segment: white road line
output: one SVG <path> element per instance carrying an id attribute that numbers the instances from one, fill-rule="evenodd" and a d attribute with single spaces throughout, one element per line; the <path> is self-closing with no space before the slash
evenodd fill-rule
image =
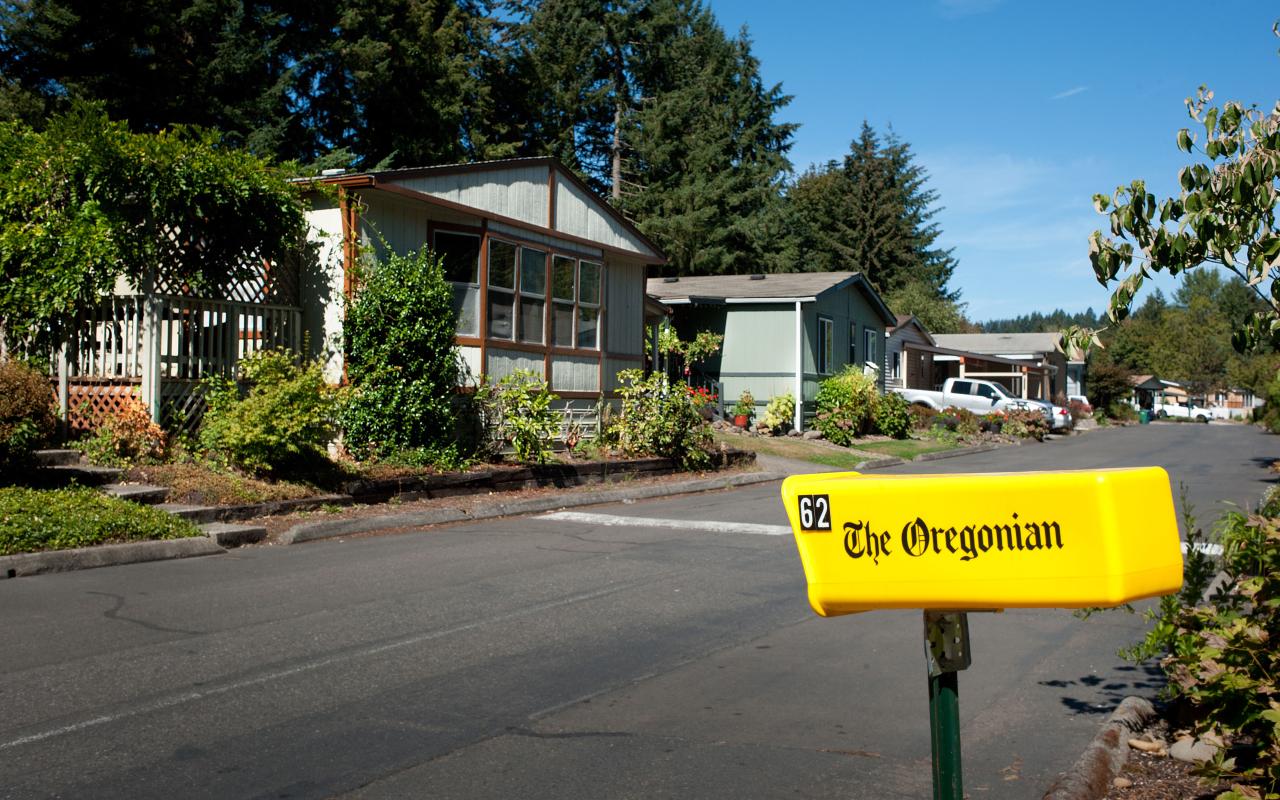
<path id="1" fill-rule="evenodd" d="M 1206 555 L 1217 557 L 1223 555 L 1223 549 L 1222 545 L 1213 543 L 1197 542 L 1194 548 L 1197 551 Z M 1188 552 L 1188 542 L 1181 542 L 1181 549 L 1184 554 Z"/>
<path id="2" fill-rule="evenodd" d="M 640 585 L 642 581 L 631 581 L 603 589 L 574 595 L 444 629 L 426 632 L 305 662 L 293 667 L 234 682 L 160 698 L 114 714 L 100 716 L 6 741 L 0 741 L 0 751 L 53 738 L 113 722 L 248 688 L 355 659 L 376 655 L 475 629 L 491 623 L 503 622 L 563 606 L 594 600 Z"/>
<path id="3" fill-rule="evenodd" d="M 547 513 L 541 518 L 604 526 L 625 526 L 704 531 L 719 533 L 740 533 L 776 536 L 786 536 L 792 533 L 790 526 L 714 521 L 667 519 L 563 511 Z"/>

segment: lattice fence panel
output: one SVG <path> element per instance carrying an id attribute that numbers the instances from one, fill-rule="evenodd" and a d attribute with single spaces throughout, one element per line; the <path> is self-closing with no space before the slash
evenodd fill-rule
<path id="1" fill-rule="evenodd" d="M 192 434 L 198 429 L 208 405 L 201 385 L 196 381 L 168 379 L 161 383 L 161 426 L 170 431 Z"/>
<path id="2" fill-rule="evenodd" d="M 178 277 L 173 270 L 161 270 L 156 280 L 154 291 L 158 294 L 185 297 L 215 297 L 235 302 L 297 305 L 299 301 L 300 273 L 302 263 L 309 251 L 301 241 L 295 252 L 277 262 L 269 262 L 261 258 L 249 260 L 238 269 L 231 270 L 237 277 L 215 286 L 196 286 Z M 198 247 L 181 241 L 179 235 L 171 234 L 163 264 L 181 264 L 199 260 Z"/>
<path id="3" fill-rule="evenodd" d="M 109 416 L 122 413 L 133 404 L 141 404 L 140 393 L 140 382 L 134 378 L 92 380 L 74 379 L 68 385 L 68 425 L 72 433 L 92 431 L 101 425 Z M 55 379 L 53 386 L 56 397 L 57 383 Z"/>

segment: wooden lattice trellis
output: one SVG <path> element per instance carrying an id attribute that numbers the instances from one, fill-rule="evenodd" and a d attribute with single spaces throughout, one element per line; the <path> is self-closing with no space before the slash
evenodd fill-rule
<path id="1" fill-rule="evenodd" d="M 136 379 L 96 379 L 79 378 L 68 385 L 68 408 L 67 421 L 70 432 L 74 434 L 93 430 L 102 424 L 109 416 L 121 414 L 133 404 L 142 404 L 139 393 L 140 381 Z"/>

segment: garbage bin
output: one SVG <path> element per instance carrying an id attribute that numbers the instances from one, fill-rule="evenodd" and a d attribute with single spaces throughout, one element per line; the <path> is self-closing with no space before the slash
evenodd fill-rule
<path id="1" fill-rule="evenodd" d="M 1139 412 L 1139 424 L 1149 424 L 1150 420 L 1150 412 L 1146 409 L 1141 409 Z"/>

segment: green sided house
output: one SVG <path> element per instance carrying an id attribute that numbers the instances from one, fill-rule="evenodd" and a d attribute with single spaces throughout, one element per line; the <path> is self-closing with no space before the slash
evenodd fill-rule
<path id="1" fill-rule="evenodd" d="M 804 414 L 812 412 L 819 382 L 851 365 L 875 375 L 880 391 L 884 391 L 883 350 L 885 331 L 895 325 L 897 319 L 865 277 L 858 271 L 666 278 L 649 278 L 648 293 L 672 309 L 674 326 L 682 339 L 691 339 L 698 331 L 712 331 L 725 336 L 721 353 L 701 366 L 703 376 L 692 376 L 696 382 L 718 383 L 726 405 L 736 401 L 744 390 L 752 393 L 759 415 L 772 397 L 788 393 L 800 399 L 793 426 L 802 431 Z"/>
<path id="2" fill-rule="evenodd" d="M 303 325 L 315 351 L 330 353 L 325 375 L 336 383 L 343 375 L 341 339 L 344 298 L 350 297 L 361 260 L 375 264 L 386 247 L 401 254 L 429 247 L 443 257 L 458 313 L 457 344 L 472 375 L 497 379 L 522 368 L 543 375 L 557 395 L 569 401 L 593 401 L 613 395 L 620 370 L 643 368 L 646 312 L 645 277 L 647 266 L 665 263 L 665 256 L 642 233 L 553 158 L 533 158 L 353 174 L 328 174 L 315 181 L 330 188 L 312 193 L 309 219 L 323 274 L 303 283 Z"/>

